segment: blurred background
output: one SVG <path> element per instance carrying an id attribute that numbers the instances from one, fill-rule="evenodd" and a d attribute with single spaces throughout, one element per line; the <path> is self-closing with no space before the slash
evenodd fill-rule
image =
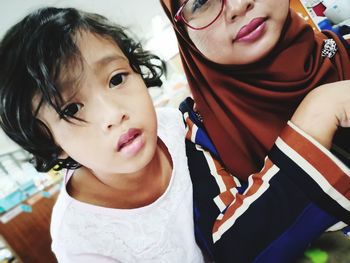
<path id="1" fill-rule="evenodd" d="M 57 262 L 50 249 L 51 241 L 49 230 L 51 211 L 61 185 L 62 174 L 52 171 L 45 173 L 38 173 L 29 162 L 30 155 L 15 144 L 0 130 L 0 263 L 10 262 L 45 263 Z M 163 12 L 158 0 L 61 0 L 1 0 L 0 5 L 0 38 L 2 38 L 8 29 L 31 11 L 44 6 L 73 7 L 101 14 L 116 22 L 128 27 L 147 49 L 151 50 L 165 60 L 169 71 L 162 87 L 149 90 L 156 107 L 164 106 L 177 107 L 186 96 L 190 95 L 185 77 L 183 73 L 177 47 L 177 43 L 170 23 Z M 291 5 L 315 30 L 326 29 L 337 30 L 339 25 L 349 24 L 350 12 L 350 0 L 329 0 L 325 1 L 315 0 L 291 0 Z M 350 263 L 349 253 L 350 249 L 350 242 L 342 235 L 338 233 L 330 237 L 326 235 L 313 245 L 300 261 L 304 263 L 308 262 L 323 263 L 327 262 Z"/>

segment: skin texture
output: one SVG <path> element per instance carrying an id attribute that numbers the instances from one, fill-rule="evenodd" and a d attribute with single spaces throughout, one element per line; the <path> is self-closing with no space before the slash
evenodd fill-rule
<path id="1" fill-rule="evenodd" d="M 64 73 L 61 79 L 61 86 L 63 86 L 63 98 L 68 101 L 63 105 L 64 110 L 68 106 L 76 112 L 74 116 L 82 119 L 86 122 L 70 119 L 72 123 L 60 118 L 53 108 L 47 105 L 43 106 L 39 113 L 39 117 L 50 129 L 56 142 L 63 150 L 62 157 L 70 156 L 84 167 L 76 171 L 70 183 L 70 194 L 82 201 L 110 207 L 117 207 L 126 208 L 142 206 L 152 201 L 162 193 L 170 177 L 171 170 L 161 142 L 157 138 L 157 127 L 156 116 L 153 104 L 141 75 L 134 72 L 130 66 L 128 60 L 116 44 L 99 36 L 83 32 L 78 37 L 78 46 L 83 58 L 82 63 Z M 142 147 L 135 153 L 117 151 L 119 138 L 131 128 L 135 128 L 141 131 L 140 138 Z M 133 194 L 138 192 L 137 199 Z"/>
<path id="2" fill-rule="evenodd" d="M 187 31 L 189 36 L 198 49 L 205 57 L 214 62 L 221 64 L 230 64 L 241 65 L 255 62 L 267 55 L 273 49 L 280 37 L 283 26 L 288 14 L 289 6 L 289 0 L 227 0 L 224 10 L 215 22 L 207 28 L 200 30 L 194 30 L 187 27 Z M 236 40 L 236 36 L 242 27 L 248 24 L 255 18 L 262 18 L 266 19 L 262 32 L 259 38 L 249 42 Z M 185 0 L 180 0 L 181 5 Z"/>
<path id="3" fill-rule="evenodd" d="M 350 126 L 350 97 L 349 93 L 350 83 L 349 79 L 344 81 L 340 81 L 333 83 L 325 84 L 311 91 L 300 104 L 291 119 L 292 122 L 328 149 L 330 149 L 335 131 L 340 127 L 349 128 Z"/>

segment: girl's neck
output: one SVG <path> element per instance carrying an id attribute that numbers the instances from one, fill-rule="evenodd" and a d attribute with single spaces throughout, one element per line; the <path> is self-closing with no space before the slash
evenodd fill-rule
<path id="1" fill-rule="evenodd" d="M 101 181 L 89 170 L 83 167 L 76 172 L 67 185 L 67 190 L 69 194 L 80 201 L 100 206 L 127 209 L 141 207 L 150 204 L 160 197 L 165 191 L 170 181 L 172 170 L 172 166 L 171 157 L 166 147 L 162 141 L 158 139 L 156 151 L 152 160 L 143 170 L 133 174 L 132 176 L 125 175 L 112 177 L 116 179 L 107 183 Z"/>

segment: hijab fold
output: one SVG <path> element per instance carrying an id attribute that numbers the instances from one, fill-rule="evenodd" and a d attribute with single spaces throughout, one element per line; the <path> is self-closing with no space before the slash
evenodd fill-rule
<path id="1" fill-rule="evenodd" d="M 246 179 L 250 174 L 259 171 L 262 167 L 265 156 L 305 95 L 318 86 L 327 83 L 341 80 L 350 79 L 350 60 L 348 54 L 347 46 L 332 32 L 314 32 L 310 26 L 292 10 L 290 10 L 279 41 L 271 53 L 256 63 L 242 66 L 234 65 L 220 65 L 206 59 L 197 49 L 190 39 L 186 31 L 175 23 L 173 18 L 177 10 L 175 0 L 160 0 L 167 15 L 173 24 L 179 45 L 180 54 L 187 79 L 199 112 L 203 117 L 204 125 L 228 170 L 241 179 Z M 324 40 L 332 37 L 336 42 L 338 50 L 335 56 L 331 58 L 325 58 L 321 56 Z"/>

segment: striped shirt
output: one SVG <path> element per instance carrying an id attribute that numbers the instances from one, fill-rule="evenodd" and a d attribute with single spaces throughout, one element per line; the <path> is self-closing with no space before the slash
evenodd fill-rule
<path id="1" fill-rule="evenodd" d="M 206 133 L 198 115 L 192 110 L 193 102 L 189 97 L 180 106 L 187 127 L 186 142 L 186 147 L 191 178 L 193 185 L 195 226 L 196 240 L 206 254 L 217 262 L 237 262 L 241 263 L 250 262 L 295 262 L 296 258 L 302 254 L 308 245 L 325 231 L 333 225 L 341 221 L 350 224 L 350 170 L 329 151 L 308 135 L 289 122 L 280 135 L 265 160 L 264 166 L 260 172 L 251 175 L 247 181 L 241 181 L 224 169 L 217 152 Z"/>

